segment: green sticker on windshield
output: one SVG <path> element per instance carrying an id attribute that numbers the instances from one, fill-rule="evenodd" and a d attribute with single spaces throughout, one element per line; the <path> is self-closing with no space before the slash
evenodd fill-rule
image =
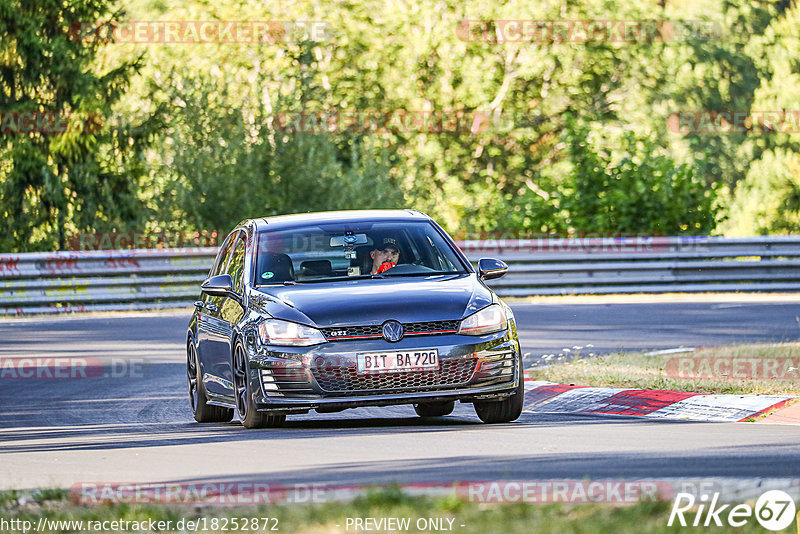
<path id="1" fill-rule="evenodd" d="M 269 279 L 273 277 L 275 273 L 271 272 L 265 272 L 261 274 L 262 279 Z"/>

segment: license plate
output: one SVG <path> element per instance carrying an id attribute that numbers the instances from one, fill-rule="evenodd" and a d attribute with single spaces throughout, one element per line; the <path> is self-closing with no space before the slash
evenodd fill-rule
<path id="1" fill-rule="evenodd" d="M 357 368 L 359 373 L 383 373 L 401 371 L 421 371 L 438 369 L 438 349 L 421 349 L 423 350 L 378 352 L 357 354 Z"/>

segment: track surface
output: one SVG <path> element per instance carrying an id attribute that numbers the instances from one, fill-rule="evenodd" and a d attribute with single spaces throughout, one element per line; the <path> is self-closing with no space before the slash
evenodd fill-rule
<path id="1" fill-rule="evenodd" d="M 418 420 L 410 407 L 378 408 L 290 417 L 284 429 L 248 431 L 236 424 L 198 425 L 191 419 L 185 385 L 184 336 L 188 313 L 0 321 L 0 357 L 95 357 L 115 364 L 106 368 L 119 375 L 85 380 L 1 380 L 0 385 L 0 488 L 66 487 L 79 482 L 140 482 L 234 480 L 291 483 L 298 482 L 335 484 L 446 482 L 461 480 L 600 478 L 800 477 L 800 426 L 694 423 L 599 416 L 525 414 L 515 424 L 481 425 L 470 405 L 459 405 L 452 416 L 429 421 Z M 718 345 L 741 342 L 800 340 L 800 305 L 795 301 L 760 303 L 657 302 L 645 304 L 514 304 L 527 361 L 566 347 L 594 345 L 584 352 Z"/>

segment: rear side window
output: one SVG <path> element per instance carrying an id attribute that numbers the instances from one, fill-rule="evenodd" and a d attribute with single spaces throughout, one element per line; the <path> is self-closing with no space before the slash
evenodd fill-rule
<path id="1" fill-rule="evenodd" d="M 242 283 L 245 252 L 245 243 L 241 236 L 237 240 L 231 257 L 227 272 L 231 277 L 233 281 L 232 287 L 236 292 L 241 293 L 242 289 Z"/>

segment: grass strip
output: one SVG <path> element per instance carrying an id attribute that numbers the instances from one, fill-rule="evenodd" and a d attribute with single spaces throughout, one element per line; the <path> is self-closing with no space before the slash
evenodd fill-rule
<path id="1" fill-rule="evenodd" d="M 584 355 L 579 351 L 564 352 L 546 356 L 542 362 L 532 368 L 529 376 L 536 379 L 574 385 L 639 389 L 653 389 L 722 394 L 750 394 L 800 396 L 800 343 L 779 343 L 775 344 L 745 344 L 702 349 L 690 352 L 666 354 L 628 353 L 615 353 L 607 355 Z"/>
<path id="2" fill-rule="evenodd" d="M 19 519 L 36 523 L 41 516 L 53 520 L 92 521 L 116 520 L 139 521 L 172 521 L 206 519 L 206 524 L 211 527 L 213 518 L 275 518 L 262 532 L 268 532 L 277 525 L 275 532 L 316 534 L 366 532 L 348 525 L 348 519 L 408 518 L 408 528 L 402 532 L 440 532 L 446 529 L 432 529 L 429 519 L 440 520 L 442 525 L 448 525 L 448 531 L 464 534 L 502 533 L 507 534 L 562 534 L 566 533 L 599 534 L 611 533 L 626 534 L 706 531 L 705 527 L 667 527 L 671 504 L 667 502 L 652 502 L 629 505 L 599 504 L 502 504 L 468 503 L 453 497 L 410 496 L 399 490 L 386 489 L 372 492 L 346 503 L 336 502 L 323 504 L 236 508 L 228 507 L 173 505 L 147 506 L 120 504 L 80 506 L 69 501 L 66 492 L 48 491 L 25 497 L 16 492 L 0 493 L 0 515 L 4 520 Z M 730 530 L 741 534 L 764 532 L 756 521 L 750 521 L 746 526 Z M 200 532 L 230 532 L 218 527 Z M 374 529 L 369 532 L 397 532 L 401 530 Z M 80 532 L 66 527 L 59 532 Z M 6 529 L 0 532 L 20 532 Z M 248 529 L 236 532 L 254 532 Z"/>

